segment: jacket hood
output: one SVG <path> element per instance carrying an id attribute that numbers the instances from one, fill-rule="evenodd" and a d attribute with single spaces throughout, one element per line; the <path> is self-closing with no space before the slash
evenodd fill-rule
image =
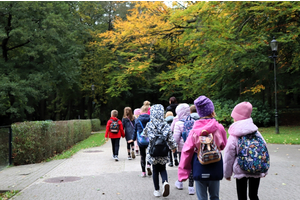
<path id="1" fill-rule="evenodd" d="M 111 117 L 109 118 L 115 121 L 117 121 L 119 119 L 115 117 Z"/>
<path id="2" fill-rule="evenodd" d="M 192 113 L 190 114 L 191 118 L 194 118 L 192 119 L 197 120 L 201 118 L 199 116 L 198 113 Z"/>
<path id="3" fill-rule="evenodd" d="M 188 104 L 184 103 L 180 104 L 176 107 L 176 113 L 179 120 L 184 119 L 185 119 L 189 116 L 190 112 L 190 108 Z"/>
<path id="4" fill-rule="evenodd" d="M 217 119 L 212 118 L 210 119 L 200 119 L 194 122 L 194 124 L 193 129 L 198 136 L 200 136 L 203 130 L 205 130 L 209 133 L 213 133 L 218 129 L 219 125 L 219 123 L 215 120 Z"/>
<path id="5" fill-rule="evenodd" d="M 142 122 L 148 122 L 150 119 L 150 115 L 146 114 L 142 114 L 138 116 L 140 117 L 136 118 Z"/>
<path id="6" fill-rule="evenodd" d="M 238 137 L 246 135 L 250 133 L 252 133 L 258 130 L 258 127 L 253 123 L 253 119 L 251 118 L 247 118 L 249 119 L 241 120 L 237 121 L 232 124 L 229 128 L 228 130 L 229 134 L 234 136 Z"/>
<path id="7" fill-rule="evenodd" d="M 151 107 L 150 114 L 150 123 L 148 123 L 146 129 L 148 129 L 147 131 L 155 133 L 160 132 L 164 135 L 166 136 L 170 130 L 170 128 L 168 124 L 164 121 L 164 109 L 162 105 L 160 104 L 156 104 Z"/>

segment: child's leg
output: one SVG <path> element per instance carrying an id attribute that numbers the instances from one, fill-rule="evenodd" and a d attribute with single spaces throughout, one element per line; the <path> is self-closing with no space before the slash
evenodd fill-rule
<path id="1" fill-rule="evenodd" d="M 169 166 L 171 166 L 172 168 L 173 164 L 173 160 L 172 151 L 170 149 L 168 156 L 169 156 L 170 162 Z"/>
<path id="2" fill-rule="evenodd" d="M 236 180 L 236 185 L 238 200 L 247 200 L 247 185 L 248 179 L 244 177 L 245 178 L 237 179 Z"/>
<path id="3" fill-rule="evenodd" d="M 207 193 L 208 181 L 199 181 L 195 180 L 196 190 L 196 192 L 198 200 L 207 200 Z"/>
<path id="4" fill-rule="evenodd" d="M 116 154 L 115 151 L 115 139 L 112 139 L 111 137 L 112 150 L 113 156 L 117 155 Z"/>
<path id="5" fill-rule="evenodd" d="M 166 182 L 164 181 L 168 182 L 168 177 L 166 169 L 166 165 L 160 165 L 159 168 L 160 168 L 159 171 L 162 179 L 162 183 Z"/>
<path id="6" fill-rule="evenodd" d="M 134 146 L 134 142 L 132 142 L 130 143 L 131 151 L 131 155 L 134 160 L 135 158 Z"/>
<path id="7" fill-rule="evenodd" d="M 210 200 L 219 200 L 219 193 L 220 185 L 220 181 L 208 181 L 209 183 L 208 187 L 210 188 L 208 188 L 209 192 Z"/>
<path id="8" fill-rule="evenodd" d="M 146 160 L 146 148 L 142 147 L 138 148 L 140 149 L 141 160 L 140 164 L 141 163 L 142 172 L 145 172 Z"/>
<path id="9" fill-rule="evenodd" d="M 159 190 L 159 167 L 156 165 L 152 165 L 153 175 L 152 174 L 154 186 L 155 190 Z"/>
<path id="10" fill-rule="evenodd" d="M 256 200 L 260 199 L 258 197 L 258 190 L 260 182 L 260 178 L 249 178 L 249 196 L 250 200 Z"/>
<path id="11" fill-rule="evenodd" d="M 189 187 L 193 187 L 194 185 L 193 173 L 192 169 L 189 176 Z"/>
<path id="12" fill-rule="evenodd" d="M 116 138 L 115 141 L 115 147 L 114 145 L 115 149 L 115 155 L 118 156 L 119 149 L 120 145 L 120 138 Z"/>
<path id="13" fill-rule="evenodd" d="M 136 153 L 137 155 L 139 151 L 139 147 L 137 143 L 137 140 L 134 141 Z"/>

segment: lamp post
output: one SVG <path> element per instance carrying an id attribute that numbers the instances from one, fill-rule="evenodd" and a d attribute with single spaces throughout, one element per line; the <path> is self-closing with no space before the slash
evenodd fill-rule
<path id="1" fill-rule="evenodd" d="M 94 106 L 95 102 L 94 101 L 94 91 L 95 87 L 93 83 L 91 86 L 91 87 L 93 95 L 92 108 L 91 117 L 92 119 L 93 109 L 94 111 Z"/>
<path id="2" fill-rule="evenodd" d="M 275 94 L 275 122 L 276 134 L 279 134 L 278 120 L 277 103 L 277 88 L 276 71 L 276 60 L 277 56 L 276 54 L 278 50 L 278 43 L 275 39 L 275 37 L 273 37 L 273 39 L 270 43 L 271 51 L 272 49 L 273 55 L 269 57 L 272 58 L 273 58 L 274 62 L 274 84 L 275 88 L 274 86 Z"/>

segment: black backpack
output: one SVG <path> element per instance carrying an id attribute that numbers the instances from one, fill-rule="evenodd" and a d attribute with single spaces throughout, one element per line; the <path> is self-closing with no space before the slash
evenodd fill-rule
<path id="1" fill-rule="evenodd" d="M 168 156 L 169 148 L 167 144 L 166 137 L 162 135 L 164 134 L 157 132 L 159 133 L 156 133 L 154 138 L 151 142 L 152 144 L 149 150 L 149 152 L 150 156 L 155 157 L 163 157 Z"/>

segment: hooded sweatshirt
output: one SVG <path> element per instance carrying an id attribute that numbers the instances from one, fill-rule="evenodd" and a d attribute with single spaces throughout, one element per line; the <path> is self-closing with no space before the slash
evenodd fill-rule
<path id="1" fill-rule="evenodd" d="M 181 152 L 181 158 L 180 163 L 178 169 L 178 180 L 181 181 L 188 179 L 190 172 L 192 168 L 192 160 L 193 156 L 198 150 L 200 146 L 200 142 L 199 137 L 201 134 L 202 130 L 207 130 L 208 132 L 213 134 L 213 137 L 216 144 L 219 148 L 221 151 L 225 148 L 227 141 L 226 132 L 223 126 L 223 125 L 220 124 L 213 118 L 209 119 L 200 119 L 196 121 L 195 122 L 193 128 L 190 132 Z"/>
<path id="2" fill-rule="evenodd" d="M 184 141 L 182 137 L 183 127 L 184 129 L 184 122 L 180 120 L 185 120 L 190 114 L 190 109 L 188 104 L 184 103 L 177 106 L 176 110 L 177 116 L 178 121 L 175 124 L 173 134 L 174 139 L 178 146 L 178 152 L 181 152 L 182 148 L 184 144 Z"/>
<path id="3" fill-rule="evenodd" d="M 151 106 L 150 115 L 150 121 L 146 126 L 144 130 L 144 135 L 148 137 L 149 139 L 149 143 L 148 150 L 150 149 L 152 145 L 152 141 L 154 140 L 155 136 L 155 134 L 161 134 L 166 137 L 165 138 L 167 142 L 167 144 L 171 150 L 175 149 L 177 146 L 173 138 L 172 133 L 170 127 L 164 120 L 164 109 L 162 105 L 158 104 Z M 159 164 L 163 165 L 169 162 L 169 160 L 168 156 L 162 157 L 151 157 L 148 151 L 147 152 L 147 159 L 151 164 L 156 165 L 154 164 Z"/>
<path id="4" fill-rule="evenodd" d="M 240 179 L 244 177 L 255 177 L 253 178 L 263 177 L 268 174 L 266 173 L 251 174 L 241 169 L 237 161 L 238 147 L 238 141 L 239 137 L 252 133 L 256 131 L 257 131 L 258 135 L 263 139 L 264 143 L 266 143 L 264 139 L 260 133 L 258 132 L 258 128 L 253 122 L 252 118 L 248 118 L 248 119 L 238 121 L 234 123 L 230 126 L 228 131 L 230 135 L 228 139 L 228 142 L 224 150 L 224 157 L 223 161 L 224 175 L 225 178 L 228 178 L 232 176 L 232 173 L 234 173 L 234 178 Z"/>

